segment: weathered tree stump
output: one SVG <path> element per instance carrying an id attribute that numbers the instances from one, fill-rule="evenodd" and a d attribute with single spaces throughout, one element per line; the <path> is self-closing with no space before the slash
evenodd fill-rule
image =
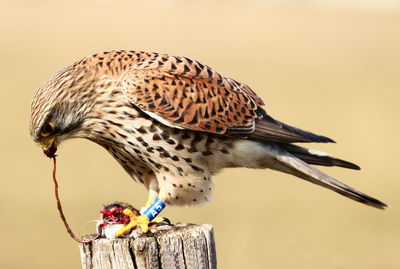
<path id="1" fill-rule="evenodd" d="M 172 227 L 169 231 L 157 231 L 156 233 L 143 235 L 137 238 L 97 239 L 91 243 L 85 245 L 81 243 L 80 247 L 81 261 L 83 269 L 150 269 L 195 268 L 216 269 L 216 254 L 213 230 L 212 226 L 207 224 L 181 224 Z"/>

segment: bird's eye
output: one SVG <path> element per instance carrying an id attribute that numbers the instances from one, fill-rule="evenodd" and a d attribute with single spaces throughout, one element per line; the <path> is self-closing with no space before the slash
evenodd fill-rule
<path id="1" fill-rule="evenodd" d="M 41 135 L 44 137 L 46 137 L 50 135 L 54 130 L 54 124 L 53 122 L 49 122 L 45 124 L 41 131 Z"/>

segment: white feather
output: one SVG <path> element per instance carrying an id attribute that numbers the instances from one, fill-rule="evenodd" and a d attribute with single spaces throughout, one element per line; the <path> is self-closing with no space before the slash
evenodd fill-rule
<path id="1" fill-rule="evenodd" d="M 155 113 L 142 110 L 145 113 L 154 119 L 163 124 L 169 127 L 180 129 L 184 129 L 185 128 L 175 125 L 174 125 L 169 122 L 160 116 Z"/>
<path id="2" fill-rule="evenodd" d="M 310 154 L 319 156 L 324 157 L 333 157 L 333 156 L 327 153 L 320 151 L 312 149 L 309 149 L 308 151 Z"/>

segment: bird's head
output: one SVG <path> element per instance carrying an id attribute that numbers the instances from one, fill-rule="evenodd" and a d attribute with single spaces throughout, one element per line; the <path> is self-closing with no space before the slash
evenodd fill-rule
<path id="1" fill-rule="evenodd" d="M 85 132 L 81 125 L 85 121 L 93 103 L 95 92 L 94 77 L 88 69 L 81 68 L 74 66 L 70 66 L 58 72 L 51 77 L 39 88 L 34 96 L 31 107 L 30 130 L 30 134 L 33 140 L 39 144 L 47 157 L 54 157 L 58 146 L 62 141 L 68 138 L 79 137 L 84 137 Z"/>
<path id="2" fill-rule="evenodd" d="M 129 205 L 125 203 L 118 202 L 114 202 L 114 203 L 104 206 L 104 209 L 99 212 L 102 213 L 102 217 L 104 222 L 109 223 L 127 224 L 131 221 L 130 220 L 129 216 L 126 215 L 122 212 L 127 208 L 129 208 L 135 215 L 139 216 L 140 214 L 138 210 Z"/>

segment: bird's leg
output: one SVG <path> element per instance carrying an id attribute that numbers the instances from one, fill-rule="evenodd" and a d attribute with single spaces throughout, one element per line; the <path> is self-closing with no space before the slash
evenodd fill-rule
<path id="1" fill-rule="evenodd" d="M 150 206 L 143 212 L 142 212 L 140 216 L 138 216 L 135 214 L 128 208 L 123 211 L 124 214 L 130 217 L 130 221 L 127 225 L 116 232 L 116 236 L 119 237 L 124 235 L 130 232 L 133 228 L 138 227 L 140 228 L 143 233 L 147 233 L 149 230 L 149 224 L 152 220 L 156 219 L 156 216 L 162 211 L 165 206 L 165 204 L 160 198 L 156 198 Z"/>
<path id="2" fill-rule="evenodd" d="M 150 189 L 148 199 L 144 207 L 141 208 L 140 213 L 142 214 L 152 205 L 156 198 L 157 198 L 158 194 L 156 191 Z M 166 219 L 161 217 L 156 217 L 152 220 L 150 221 L 153 223 L 161 223 L 166 221 Z"/>
<path id="3" fill-rule="evenodd" d="M 147 210 L 147 208 L 151 206 L 156 198 L 157 198 L 158 194 L 157 192 L 151 189 L 150 188 L 149 193 L 148 199 L 147 201 L 144 206 L 144 207 L 141 208 L 140 212 L 141 214 Z"/>

